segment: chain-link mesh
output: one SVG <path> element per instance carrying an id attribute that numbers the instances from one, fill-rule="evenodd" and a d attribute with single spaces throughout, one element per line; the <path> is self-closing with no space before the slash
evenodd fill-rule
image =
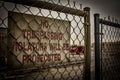
<path id="1" fill-rule="evenodd" d="M 120 30 L 119 26 L 117 27 L 105 25 L 100 26 L 102 27 L 103 34 L 102 39 L 102 52 L 101 56 L 102 60 L 101 64 L 102 66 L 102 70 L 103 80 L 119 80 L 120 78 L 120 74 L 119 76 L 120 72 L 120 68 L 119 70 L 120 62 L 119 64 L 120 60 L 119 58 L 120 56 L 119 52 L 120 54 Z"/>
<path id="2" fill-rule="evenodd" d="M 119 61 L 120 61 L 119 57 L 120 55 L 119 56 L 120 49 L 119 51 L 120 47 L 119 45 L 120 43 L 119 44 L 120 37 L 119 39 L 120 35 L 120 25 L 117 21 L 116 23 L 116 19 L 115 21 L 111 21 L 109 16 L 108 19 L 109 20 L 101 19 L 100 20 L 100 15 L 98 14 L 96 14 L 94 15 L 95 19 L 95 75 L 96 79 L 101 80 L 119 80 L 120 78 L 120 74 L 119 76 L 120 72 L 119 70 L 120 66 L 119 68 L 120 64 Z"/>
<path id="3" fill-rule="evenodd" d="M 117 23 L 105 20 L 99 19 L 100 21 L 100 25 L 99 23 L 100 27 L 100 34 L 99 32 L 100 36 L 99 34 L 101 40 L 100 41 L 101 46 L 100 49 L 101 49 L 100 56 L 101 62 L 100 60 L 101 72 L 100 70 L 101 74 L 100 73 L 101 77 L 101 80 L 119 80 L 120 78 L 120 74 L 119 76 L 120 72 L 120 66 L 119 68 L 120 64 L 120 58 L 119 60 L 120 54 L 119 55 L 120 51 L 120 37 L 119 39 L 120 35 L 120 29 L 119 27 L 120 25 Z"/>
<path id="4" fill-rule="evenodd" d="M 83 15 L 79 16 L 68 14 L 66 14 L 71 12 L 72 11 L 67 11 L 67 13 L 62 13 L 64 9 L 64 8 L 60 11 L 52 11 L 57 8 L 53 8 L 52 10 L 43 9 L 48 5 L 44 5 L 43 8 L 33 7 L 32 6 L 36 4 L 38 4 L 34 1 L 31 6 L 19 4 L 17 4 L 9 2 L 0 1 L 0 54 L 0 68 L 0 79 L 4 79 L 27 80 L 75 80 L 81 80 L 83 76 L 84 70 L 84 61 L 85 63 L 84 56 L 85 38 L 84 20 Z M 58 2 L 55 2 L 50 0 L 47 2 L 54 4 L 70 7 L 77 9 L 75 2 L 72 7 L 70 3 L 69 0 L 67 4 L 63 3 L 58 0 Z"/>

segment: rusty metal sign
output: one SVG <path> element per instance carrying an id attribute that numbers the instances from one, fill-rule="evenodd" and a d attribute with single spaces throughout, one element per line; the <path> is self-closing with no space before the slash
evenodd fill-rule
<path id="1" fill-rule="evenodd" d="M 67 61 L 67 57 L 69 57 L 70 38 L 70 21 L 68 21 L 56 19 L 45 17 L 38 16 L 27 14 L 13 12 L 9 12 L 8 24 L 9 36 L 8 38 L 9 42 L 8 44 L 9 48 L 8 61 L 9 65 L 10 65 L 14 67 L 19 67 L 22 65 L 23 67 L 30 66 L 37 66 L 44 65 L 57 64 L 61 62 L 65 62 Z"/>

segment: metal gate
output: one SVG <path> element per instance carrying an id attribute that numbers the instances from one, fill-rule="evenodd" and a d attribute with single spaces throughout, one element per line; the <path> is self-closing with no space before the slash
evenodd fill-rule
<path id="1" fill-rule="evenodd" d="M 109 16 L 108 19 L 108 20 L 101 19 L 99 15 L 100 14 L 96 14 L 94 15 L 95 25 L 95 74 L 96 80 L 120 80 L 120 24 L 118 24 L 117 19 L 116 21 L 113 17 L 111 20 Z"/>
<path id="2" fill-rule="evenodd" d="M 50 0 L 46 1 L 34 0 L 3 0 L 1 1 L 0 2 L 0 80 L 6 80 L 10 79 L 17 80 L 49 80 L 80 80 L 84 79 L 86 80 L 90 80 L 90 10 L 87 6 L 82 12 L 82 9 L 77 9 L 75 2 L 74 3 L 72 7 L 71 4 L 69 0 L 68 1 L 65 5 L 60 0 L 56 1 Z"/>

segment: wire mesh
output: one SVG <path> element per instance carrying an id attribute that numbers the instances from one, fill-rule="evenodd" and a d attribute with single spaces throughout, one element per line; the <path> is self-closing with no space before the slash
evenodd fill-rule
<path id="1" fill-rule="evenodd" d="M 120 30 L 119 26 L 114 26 L 108 25 L 101 23 L 100 25 L 102 33 L 101 40 L 102 41 L 101 44 L 101 70 L 102 80 L 119 80 L 120 78 L 119 72 L 120 73 L 119 69 L 120 63 L 119 64 L 120 60 L 119 58 L 120 54 L 119 56 L 120 50 L 120 45 L 119 47 L 120 41 Z"/>
<path id="2" fill-rule="evenodd" d="M 80 16 L 69 14 L 68 13 L 72 12 L 70 11 L 67 13 L 62 13 L 63 8 L 60 12 L 56 11 L 51 10 L 43 9 L 46 5 L 42 8 L 34 7 L 31 6 L 33 5 L 38 4 L 35 2 L 30 6 L 26 5 L 18 4 L 10 2 L 0 1 L 0 44 L 1 52 L 0 58 L 1 58 L 0 62 L 1 66 L 0 70 L 0 78 L 4 80 L 8 79 L 23 80 L 75 80 L 79 80 L 83 79 L 84 67 L 85 57 L 84 53 L 85 41 L 84 36 L 85 38 L 84 23 L 84 18 L 82 15 Z M 79 11 L 76 6 L 74 1 L 73 6 L 72 7 L 70 1 L 68 0 L 67 4 L 60 2 L 60 0 L 57 2 L 50 0 L 46 2 L 64 6 L 71 7 Z"/>

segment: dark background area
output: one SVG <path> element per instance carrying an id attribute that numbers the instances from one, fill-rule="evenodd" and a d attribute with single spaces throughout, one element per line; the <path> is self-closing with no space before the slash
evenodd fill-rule
<path id="1" fill-rule="evenodd" d="M 104 16 L 108 16 L 106 15 L 117 18 L 118 19 L 120 19 L 120 0 L 75 0 L 83 4 L 83 6 L 87 6 L 90 7 L 93 12 L 97 12 L 102 14 Z"/>

